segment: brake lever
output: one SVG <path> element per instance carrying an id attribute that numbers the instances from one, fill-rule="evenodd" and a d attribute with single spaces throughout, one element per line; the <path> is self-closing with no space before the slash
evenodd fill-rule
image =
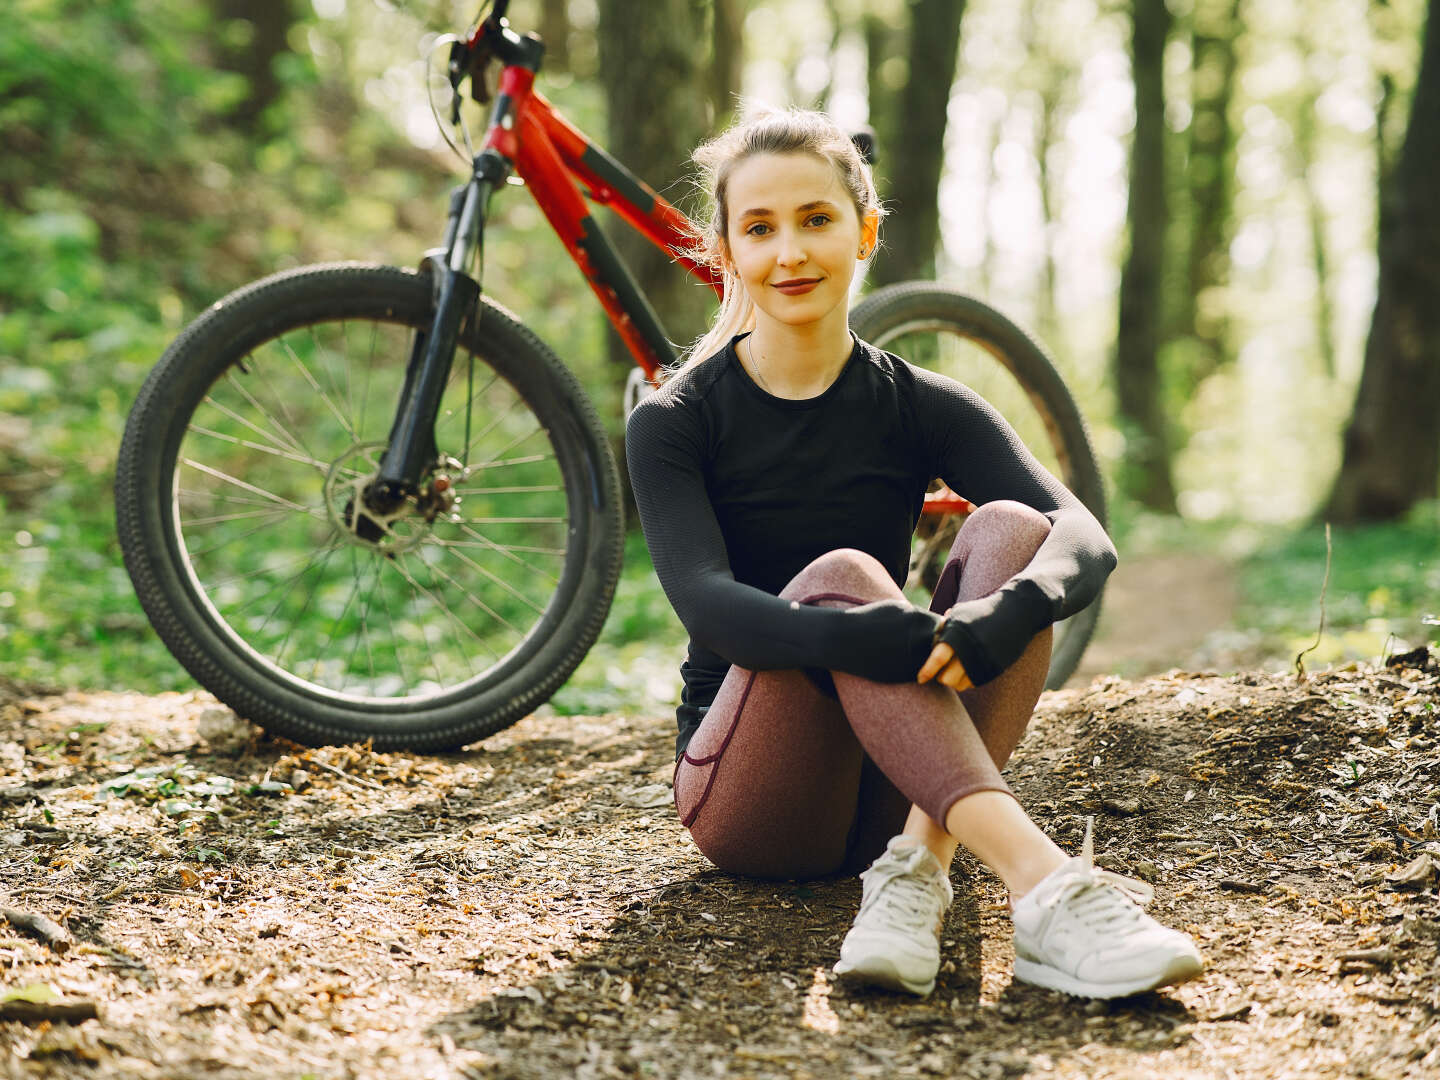
<path id="1" fill-rule="evenodd" d="M 451 125 L 459 124 L 459 109 L 462 99 L 458 88 L 465 80 L 469 67 L 469 46 L 457 41 L 451 43 L 451 54 L 445 66 L 446 75 L 451 86 Z"/>

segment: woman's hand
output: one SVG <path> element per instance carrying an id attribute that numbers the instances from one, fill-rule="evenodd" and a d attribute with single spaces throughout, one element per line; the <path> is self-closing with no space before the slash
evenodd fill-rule
<path id="1" fill-rule="evenodd" d="M 949 644 L 942 642 L 936 645 L 918 673 L 917 682 L 925 683 L 935 678 L 941 683 L 959 692 L 973 688 L 973 683 Z"/>

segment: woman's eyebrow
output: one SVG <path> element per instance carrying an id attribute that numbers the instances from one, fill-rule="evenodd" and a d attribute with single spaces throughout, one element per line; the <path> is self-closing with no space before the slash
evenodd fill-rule
<path id="1" fill-rule="evenodd" d="M 819 209 L 834 209 L 836 205 L 827 200 L 815 200 L 801 205 L 796 208 L 797 214 Z M 741 219 L 757 216 L 769 216 L 775 212 L 767 208 L 753 208 L 743 211 L 740 215 Z"/>

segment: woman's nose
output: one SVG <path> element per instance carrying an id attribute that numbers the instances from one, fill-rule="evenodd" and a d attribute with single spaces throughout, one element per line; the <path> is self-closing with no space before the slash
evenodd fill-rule
<path id="1" fill-rule="evenodd" d="M 781 234 L 777 261 L 780 265 L 789 266 L 796 265 L 805 261 L 807 257 L 802 237 L 796 232 L 786 231 Z"/>

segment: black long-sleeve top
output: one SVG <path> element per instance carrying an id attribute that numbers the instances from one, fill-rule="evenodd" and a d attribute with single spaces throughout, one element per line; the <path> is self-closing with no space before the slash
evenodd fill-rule
<path id="1" fill-rule="evenodd" d="M 857 340 L 843 370 L 824 394 L 800 401 L 772 396 L 752 380 L 735 353 L 735 338 L 725 349 L 675 377 L 637 406 L 626 423 L 627 462 L 646 540 L 661 585 L 690 637 L 678 723 L 677 758 L 702 719 L 731 664 L 754 670 L 805 668 L 838 670 L 885 682 L 912 681 L 931 650 L 943 617 L 899 599 L 842 609 L 790 603 L 776 595 L 803 567 L 823 553 L 848 546 L 874 555 L 899 585 L 905 581 L 913 533 L 929 483 L 938 476 L 975 504 L 1011 498 L 1045 513 L 1053 528 L 1028 566 L 992 595 L 951 608 L 948 639 L 976 685 L 1003 671 L 1043 627 L 1077 612 L 1093 599 L 1116 562 L 1114 547 L 1093 514 L 1033 457 L 1003 418 L 979 396 L 959 383 Z"/>

